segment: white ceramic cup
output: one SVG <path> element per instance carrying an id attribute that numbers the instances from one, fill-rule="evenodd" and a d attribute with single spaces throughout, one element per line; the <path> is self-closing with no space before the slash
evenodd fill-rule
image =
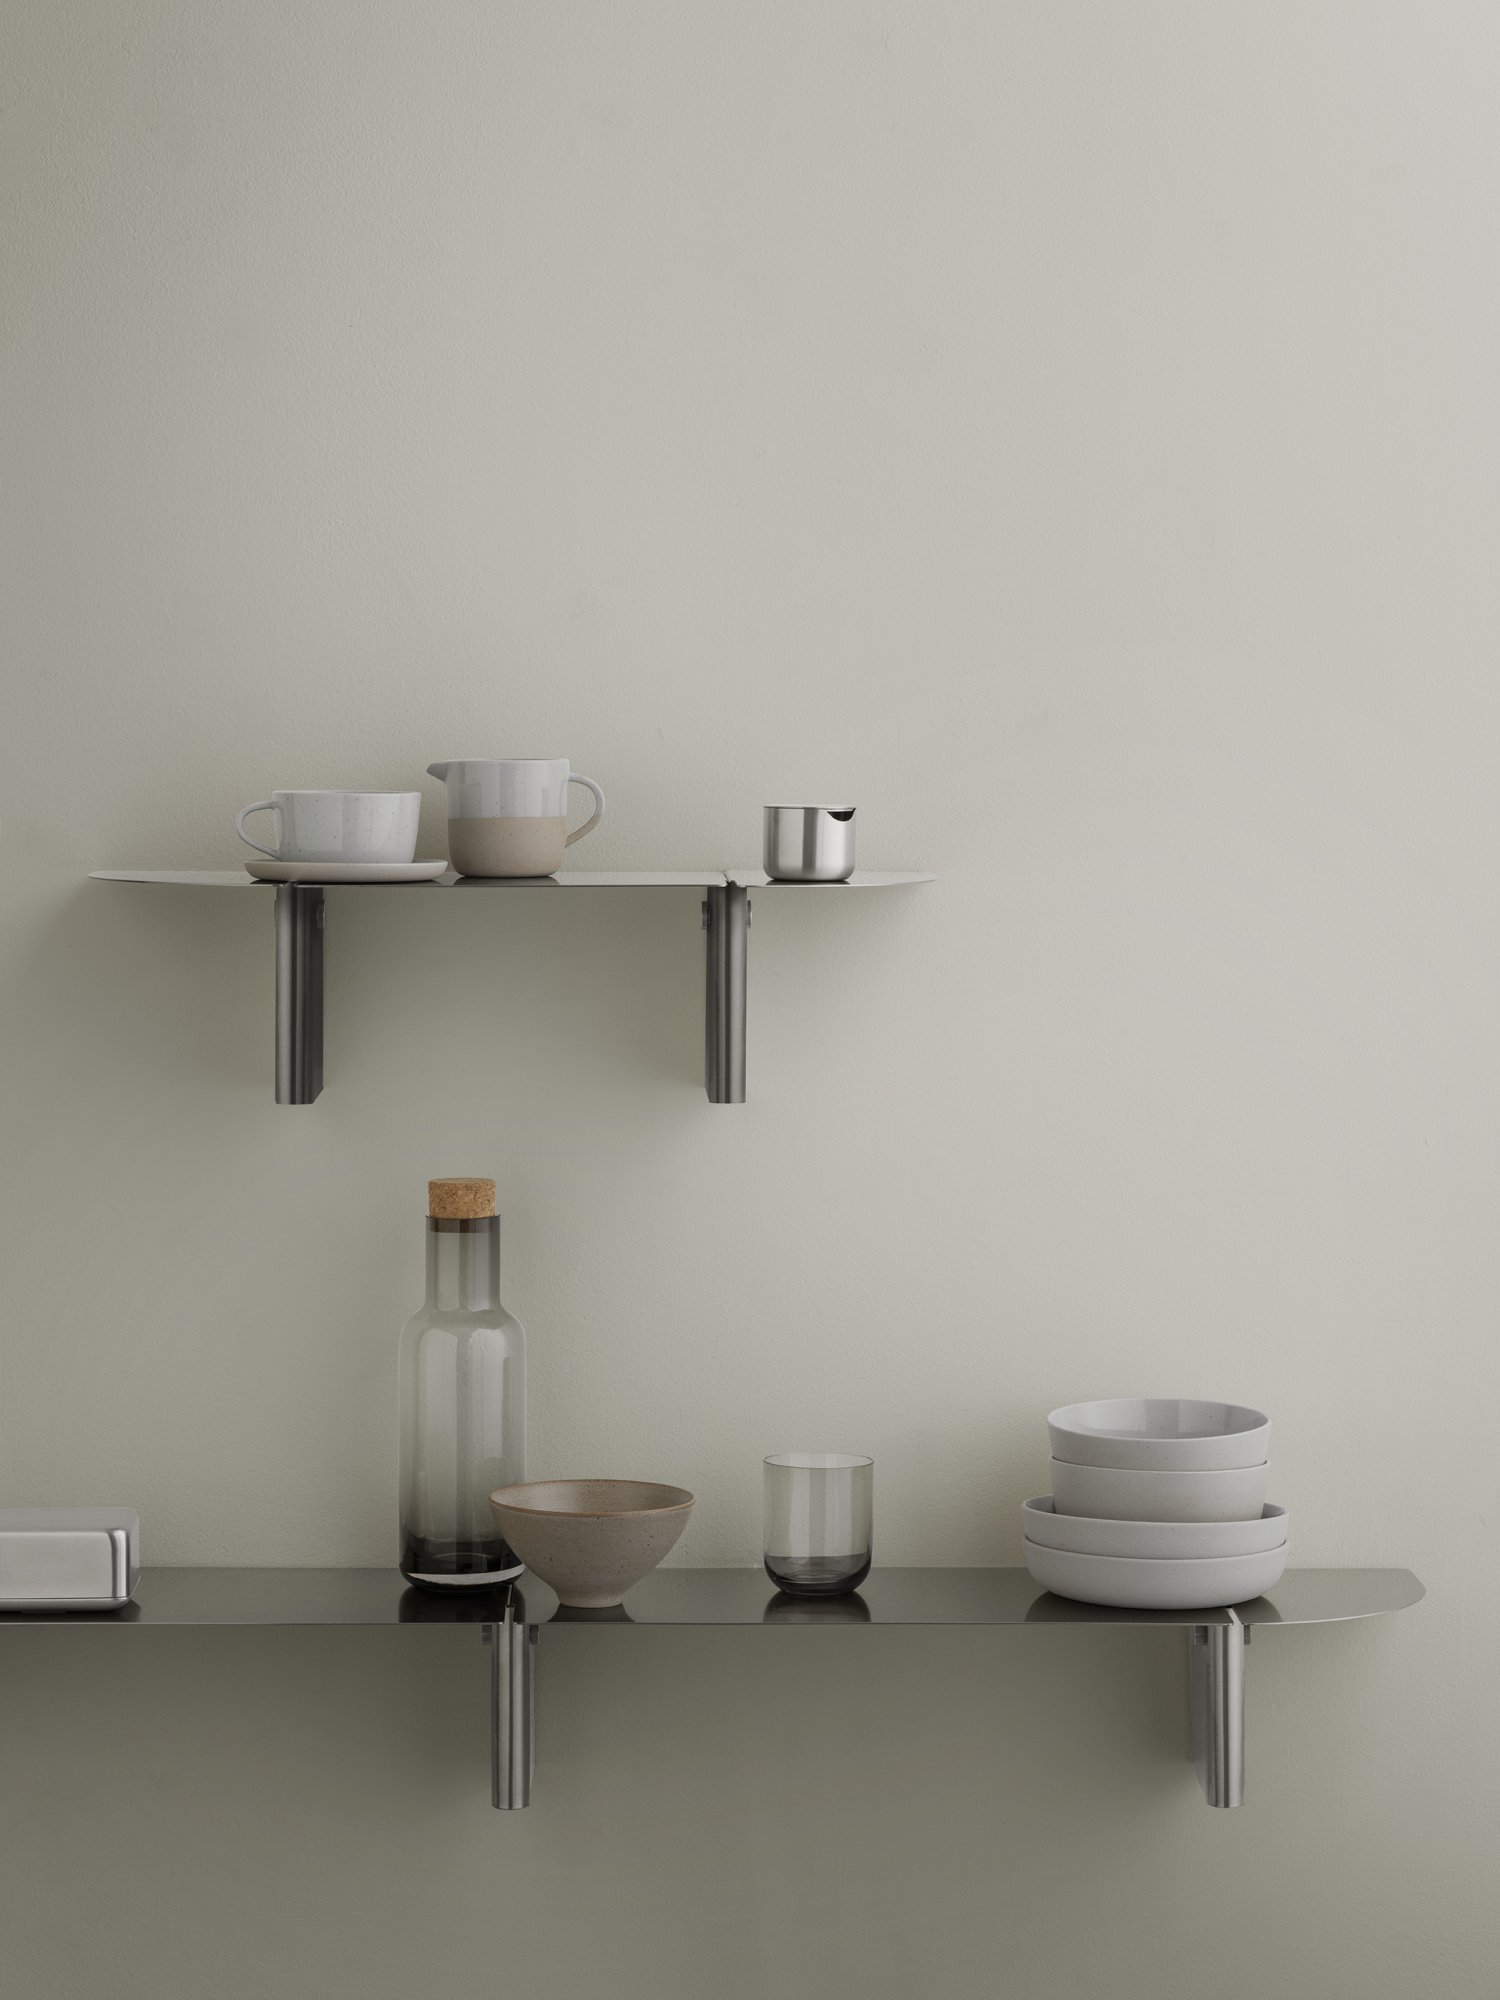
<path id="1" fill-rule="evenodd" d="M 366 864 L 409 864 L 415 856 L 421 801 L 421 793 L 316 790 L 279 790 L 263 801 L 246 806 L 237 816 L 236 830 L 243 842 L 272 858 L 285 861 Z M 268 848 L 245 832 L 245 822 L 252 813 L 270 811 L 276 821 L 276 845 Z"/>
<path id="2" fill-rule="evenodd" d="M 606 810 L 602 789 L 591 779 L 571 771 L 567 758 L 451 761 L 431 763 L 427 771 L 446 785 L 450 856 L 456 870 L 465 876 L 526 877 L 550 875 L 561 865 L 565 850 L 596 827 Z M 596 809 L 585 823 L 569 834 L 566 824 L 569 785 L 579 784 L 592 793 Z"/>

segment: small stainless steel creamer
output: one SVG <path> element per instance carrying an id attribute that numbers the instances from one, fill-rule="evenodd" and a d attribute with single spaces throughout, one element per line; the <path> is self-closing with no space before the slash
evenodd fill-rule
<path id="1" fill-rule="evenodd" d="M 847 881 L 855 867 L 855 807 L 849 806 L 783 805 L 765 806 L 763 867 L 770 879 L 789 882 L 826 883 Z"/>

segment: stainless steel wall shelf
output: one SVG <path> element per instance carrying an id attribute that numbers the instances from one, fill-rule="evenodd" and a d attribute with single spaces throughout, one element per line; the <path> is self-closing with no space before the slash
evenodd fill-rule
<path id="1" fill-rule="evenodd" d="M 1406 1569 L 1291 1569 L 1272 1593 L 1228 1610 L 1152 1613 L 1089 1606 L 1042 1592 L 1023 1568 L 875 1570 L 855 1595 L 823 1602 L 789 1599 L 773 1589 L 761 1569 L 660 1569 L 633 1589 L 622 1607 L 601 1613 L 560 1608 L 551 1589 L 531 1579 L 508 1590 L 453 1600 L 409 1589 L 394 1569 L 190 1569 L 144 1571 L 133 1603 L 114 1614 L 0 1612 L 0 1626 L 114 1627 L 459 1624 L 478 1626 L 490 1647 L 492 1803 L 505 1810 L 529 1804 L 532 1775 L 534 1666 L 539 1632 L 589 1627 L 724 1626 L 1158 1626 L 1185 1631 L 1189 1665 L 1189 1752 L 1210 1805 L 1228 1808 L 1242 1803 L 1244 1771 L 1244 1649 L 1258 1627 L 1333 1623 L 1399 1611 L 1421 1600 L 1424 1586 Z"/>
<path id="2" fill-rule="evenodd" d="M 858 871 L 847 883 L 817 885 L 773 883 L 758 869 L 663 872 L 566 872 L 548 878 L 498 879 L 459 877 L 450 872 L 434 882 L 409 884 L 274 885 L 256 882 L 243 871 L 143 870 L 94 871 L 91 880 L 145 885 L 250 891 L 274 906 L 276 956 L 275 1091 L 277 1104 L 308 1105 L 317 1099 L 323 1084 L 323 961 L 327 895 L 422 894 L 453 888 L 472 896 L 568 889 L 701 889 L 701 923 L 707 935 L 705 987 L 705 1091 L 711 1103 L 745 1102 L 745 1055 L 750 887 L 809 897 L 916 884 L 934 880 L 929 874 Z"/>

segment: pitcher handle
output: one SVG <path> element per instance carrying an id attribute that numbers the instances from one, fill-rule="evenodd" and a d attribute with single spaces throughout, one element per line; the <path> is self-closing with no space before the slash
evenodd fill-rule
<path id="1" fill-rule="evenodd" d="M 237 815 L 236 830 L 242 841 L 271 858 L 279 858 L 279 844 L 282 837 L 282 824 L 280 807 L 275 801 L 267 800 L 248 805 Z M 253 813 L 265 810 L 275 814 L 277 847 L 266 847 L 251 838 L 245 831 L 245 820 Z"/>
<path id="2" fill-rule="evenodd" d="M 593 815 L 581 826 L 567 835 L 565 845 L 570 846 L 590 832 L 599 823 L 605 812 L 605 798 L 600 786 L 590 778 L 577 773 L 570 773 L 568 783 L 585 786 L 593 795 L 596 805 Z"/>

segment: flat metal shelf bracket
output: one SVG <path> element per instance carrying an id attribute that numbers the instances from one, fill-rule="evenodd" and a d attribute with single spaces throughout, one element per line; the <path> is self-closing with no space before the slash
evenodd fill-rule
<path id="1" fill-rule="evenodd" d="M 278 1104 L 305 1105 L 314 1102 L 322 1090 L 324 1007 L 323 957 L 325 914 L 324 890 L 319 886 L 279 885 L 275 891 L 275 1099 Z"/>
<path id="2" fill-rule="evenodd" d="M 1252 1631 L 1230 1610 L 1225 1625 L 1198 1625 L 1188 1630 L 1189 1754 L 1209 1806 L 1221 1808 L 1237 1808 L 1243 1803 L 1245 1714 L 1244 1703 L 1245 1652 Z"/>
<path id="3" fill-rule="evenodd" d="M 538 1626 L 526 1623 L 524 1604 L 515 1592 L 516 1602 L 508 1604 L 503 1621 L 482 1626 L 483 1642 L 490 1647 L 490 1702 L 492 1806 L 501 1811 L 529 1807 L 534 1759 L 534 1683 Z"/>
<path id="4" fill-rule="evenodd" d="M 737 884 L 706 888 L 701 917 L 706 934 L 705 1089 L 708 1100 L 716 1105 L 745 1103 L 747 963 L 750 904 L 747 889 Z"/>

